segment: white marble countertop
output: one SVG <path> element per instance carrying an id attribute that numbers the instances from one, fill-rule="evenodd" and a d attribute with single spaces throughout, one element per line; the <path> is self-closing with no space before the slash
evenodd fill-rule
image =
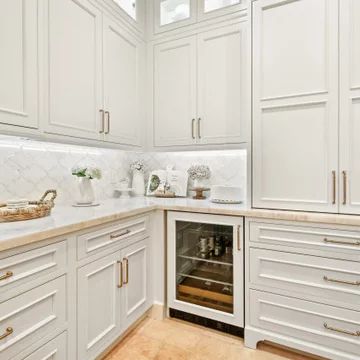
<path id="1" fill-rule="evenodd" d="M 146 213 L 157 209 L 162 210 L 184 211 L 214 214 L 253 217 L 259 218 L 322 223 L 327 223 L 335 225 L 349 225 L 360 226 L 360 216 L 286 211 L 252 209 L 244 204 L 235 205 L 225 204 L 214 204 L 207 200 L 195 200 L 188 198 L 165 199 L 140 197 L 127 199 L 112 199 L 104 201 L 98 207 L 78 208 L 62 205 L 56 205 L 49 217 L 26 221 L 7 223 L 0 223 L 0 251 L 2 251 L 77 231 L 108 222 Z"/>

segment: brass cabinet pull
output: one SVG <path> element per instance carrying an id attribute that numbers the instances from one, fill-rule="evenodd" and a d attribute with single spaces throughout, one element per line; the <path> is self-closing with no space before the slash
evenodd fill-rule
<path id="1" fill-rule="evenodd" d="M 191 128 L 192 127 L 191 131 L 192 133 L 192 139 L 195 139 L 196 138 L 195 133 L 195 121 L 196 121 L 194 117 L 192 120 Z"/>
<path id="2" fill-rule="evenodd" d="M 124 258 L 123 260 L 125 264 L 125 275 L 126 273 L 125 277 L 124 284 L 128 284 L 129 282 L 129 263 L 127 258 Z"/>
<path id="3" fill-rule="evenodd" d="M 0 335 L 0 340 L 3 340 L 4 339 L 13 333 L 13 329 L 12 327 L 8 327 L 5 332 L 4 334 Z"/>
<path id="4" fill-rule="evenodd" d="M 104 120 L 105 113 L 103 109 L 100 109 L 99 111 L 101 115 L 101 130 L 99 132 L 100 134 L 104 133 L 105 129 L 105 125 Z"/>
<path id="5" fill-rule="evenodd" d="M 360 241 L 351 242 L 347 241 L 332 240 L 327 238 L 325 238 L 322 240 L 326 243 L 331 243 L 336 244 L 347 245 L 360 246 Z"/>
<path id="6" fill-rule="evenodd" d="M 347 201 L 347 175 L 346 171 L 342 171 L 343 181 L 343 205 L 346 205 Z"/>
<path id="7" fill-rule="evenodd" d="M 332 204 L 336 204 L 336 171 L 332 171 L 332 175 L 333 191 L 333 195 L 332 195 L 333 197 Z"/>
<path id="8" fill-rule="evenodd" d="M 329 326 L 327 325 L 329 324 L 325 323 L 323 325 L 325 329 L 340 333 L 352 336 L 359 337 L 360 337 L 360 331 L 352 332 L 353 331 L 344 330 Z"/>
<path id="9" fill-rule="evenodd" d="M 115 239 L 126 235 L 130 233 L 132 231 L 128 229 L 120 233 L 116 234 L 111 234 L 110 237 L 111 239 Z"/>
<path id="10" fill-rule="evenodd" d="M 109 111 L 105 111 L 105 113 L 107 120 L 107 131 L 106 129 L 105 134 L 109 134 L 110 132 L 110 113 Z"/>
<path id="11" fill-rule="evenodd" d="M 199 116 L 198 121 L 198 138 L 201 139 L 201 120 L 202 120 Z"/>
<path id="12" fill-rule="evenodd" d="M 123 270 L 122 263 L 121 261 L 117 261 L 117 262 L 119 266 L 119 281 L 117 286 L 118 288 L 122 288 L 123 284 Z"/>
<path id="13" fill-rule="evenodd" d="M 237 247 L 238 251 L 241 251 L 240 237 L 240 233 L 241 227 L 242 226 L 238 225 L 237 230 Z"/>
<path id="14" fill-rule="evenodd" d="M 326 276 L 323 277 L 324 281 L 326 281 L 336 283 L 345 284 L 347 285 L 360 286 L 360 281 L 355 281 L 355 282 L 343 280 L 341 280 L 329 278 Z"/>
<path id="15" fill-rule="evenodd" d="M 0 281 L 3 280 L 7 279 L 13 276 L 14 275 L 13 272 L 9 271 L 8 270 L 5 274 L 0 276 Z"/>

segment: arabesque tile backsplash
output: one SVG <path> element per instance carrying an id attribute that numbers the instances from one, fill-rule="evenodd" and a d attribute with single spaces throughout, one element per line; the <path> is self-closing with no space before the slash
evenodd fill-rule
<path id="1" fill-rule="evenodd" d="M 115 190 L 117 182 L 124 177 L 132 178 L 128 168 L 132 161 L 139 159 L 144 161 L 146 169 L 146 180 L 150 170 L 162 169 L 171 164 L 178 170 L 186 171 L 194 162 L 208 165 L 212 171 L 211 184 L 246 185 L 246 150 L 206 151 L 186 152 L 142 153 L 111 149 L 62 144 L 42 142 L 20 138 L 5 136 L 0 136 L 0 202 L 13 198 L 20 198 L 36 199 L 40 197 L 45 190 L 53 188 L 58 190 L 57 203 L 72 203 L 74 199 L 74 194 L 77 190 L 77 179 L 71 175 L 71 168 L 75 165 L 83 164 L 100 167 L 103 175 L 101 180 L 94 180 L 96 194 L 98 201 L 116 196 Z"/>

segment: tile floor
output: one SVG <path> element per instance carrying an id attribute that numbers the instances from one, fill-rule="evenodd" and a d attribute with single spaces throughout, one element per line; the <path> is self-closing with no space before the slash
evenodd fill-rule
<path id="1" fill-rule="evenodd" d="M 270 347 L 269 346 L 264 350 L 265 346 L 259 347 L 263 349 L 253 350 L 244 347 L 242 339 L 174 319 L 154 320 L 147 318 L 142 323 L 123 339 L 123 341 L 108 354 L 103 360 L 289 360 L 305 360 L 311 358 Z"/>

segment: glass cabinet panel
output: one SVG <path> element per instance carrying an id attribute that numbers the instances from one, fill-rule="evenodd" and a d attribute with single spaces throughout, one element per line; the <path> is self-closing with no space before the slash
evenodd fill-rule
<path id="1" fill-rule="evenodd" d="M 136 20 L 136 0 L 112 0 L 117 4 L 130 16 L 134 19 Z"/>
<path id="2" fill-rule="evenodd" d="M 190 18 L 191 10 L 190 12 L 191 0 L 160 0 L 160 25 L 162 26 L 174 23 L 183 20 Z"/>
<path id="3" fill-rule="evenodd" d="M 227 225 L 220 225 L 182 221 L 176 221 L 176 299 L 181 301 L 206 307 L 233 314 L 234 306 L 233 295 L 234 291 L 233 256 L 233 226 Z"/>
<path id="4" fill-rule="evenodd" d="M 204 11 L 205 13 L 220 9 L 226 7 L 233 5 L 239 4 L 240 2 L 240 0 L 203 0 L 204 2 Z"/>

